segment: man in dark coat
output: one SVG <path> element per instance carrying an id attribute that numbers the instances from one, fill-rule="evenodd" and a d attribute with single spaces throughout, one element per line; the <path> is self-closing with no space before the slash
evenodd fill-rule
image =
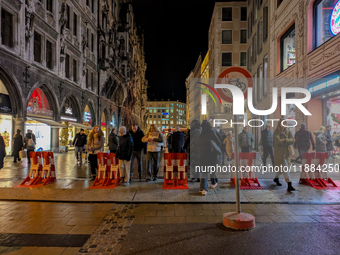
<path id="1" fill-rule="evenodd" d="M 310 148 L 311 143 L 312 145 L 313 151 L 314 151 L 316 147 L 313 136 L 309 130 L 307 130 L 306 125 L 305 123 L 301 123 L 301 127 L 299 131 L 296 132 L 295 137 L 295 142 L 294 147 L 298 149 L 299 155 L 299 157 L 294 161 L 298 162 L 298 158 L 302 160 L 303 154 L 308 152 Z"/>
<path id="2" fill-rule="evenodd" d="M 190 134 L 190 151 L 188 155 L 190 160 L 190 176 L 192 180 L 196 180 L 199 181 L 200 175 L 199 173 L 195 173 L 195 167 L 200 165 L 200 155 L 199 140 L 201 132 L 201 124 L 199 120 L 193 120 L 190 125 L 191 129 Z"/>
<path id="3" fill-rule="evenodd" d="M 328 125 L 327 124 L 325 133 L 326 139 L 326 143 L 327 141 L 326 148 L 326 149 L 328 153 L 328 157 L 332 156 L 332 152 L 334 148 L 333 147 L 333 142 L 331 132 L 331 127 L 332 126 Z"/>
<path id="4" fill-rule="evenodd" d="M 168 149 L 168 153 L 172 153 L 172 149 L 173 151 L 172 146 L 172 135 L 173 133 L 172 128 L 168 135 L 167 139 Z"/>
<path id="5" fill-rule="evenodd" d="M 171 141 L 172 153 L 182 153 L 183 149 L 183 147 L 185 140 L 185 135 L 184 133 L 180 131 L 180 127 L 178 126 L 176 126 L 175 129 L 176 130 L 172 135 Z"/>
<path id="6" fill-rule="evenodd" d="M 13 145 L 13 154 L 14 158 L 13 163 L 19 163 L 21 162 L 21 160 L 19 156 L 19 153 L 22 149 L 23 151 L 23 138 L 21 134 L 20 135 L 21 131 L 20 129 L 17 129 L 17 133 L 15 134 L 13 140 L 14 138 Z M 18 159 L 18 162 L 17 161 Z"/>
<path id="7" fill-rule="evenodd" d="M 274 167 L 274 160 L 273 141 L 273 133 L 270 129 L 271 126 L 268 122 L 265 126 L 265 129 L 261 131 L 261 144 L 263 148 L 263 164 L 264 166 L 268 165 L 266 163 L 268 155 L 271 157 L 272 164 Z"/>
<path id="8" fill-rule="evenodd" d="M 34 134 L 33 135 L 32 130 L 28 129 L 27 132 L 27 133 L 24 138 L 24 146 L 27 150 L 27 156 L 28 162 L 30 165 L 30 153 L 31 151 L 34 152 L 36 143 L 36 138 Z"/>
<path id="9" fill-rule="evenodd" d="M 82 163 L 82 154 L 84 146 L 87 144 L 87 137 L 84 133 L 84 129 L 81 129 L 79 133 L 77 133 L 73 141 L 73 146 L 75 147 L 75 151 L 76 155 L 77 163 Z M 79 156 L 80 153 L 80 158 Z"/>
<path id="10" fill-rule="evenodd" d="M 143 169 L 142 166 L 142 160 L 143 150 L 145 154 L 146 152 L 146 143 L 142 142 L 142 138 L 144 137 L 144 133 L 140 128 L 136 122 L 132 126 L 132 130 L 129 131 L 134 143 L 132 155 L 130 173 L 130 181 L 133 176 L 135 159 L 137 159 L 138 167 L 139 181 L 141 181 Z"/>
<path id="11" fill-rule="evenodd" d="M 109 147 L 110 153 L 116 153 L 118 148 L 118 141 L 116 133 L 116 129 L 114 128 L 112 128 L 108 139 L 109 141 L 108 145 Z"/>
<path id="12" fill-rule="evenodd" d="M 124 177 L 125 186 L 127 186 L 131 183 L 129 183 L 130 177 L 130 169 L 131 163 L 130 161 L 132 157 L 133 146 L 134 146 L 133 140 L 130 134 L 126 132 L 126 127 L 122 125 L 119 129 L 120 136 L 119 143 L 119 147 L 117 153 L 117 158 L 119 159 L 120 163 L 120 170 L 122 174 Z"/>

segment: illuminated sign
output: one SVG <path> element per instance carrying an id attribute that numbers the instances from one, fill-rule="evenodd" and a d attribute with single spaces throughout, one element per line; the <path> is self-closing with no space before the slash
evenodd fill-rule
<path id="1" fill-rule="evenodd" d="M 169 113 L 162 113 L 162 115 L 169 115 Z"/>
<path id="2" fill-rule="evenodd" d="M 73 112 L 71 107 L 66 107 L 65 110 L 65 114 L 73 115 Z"/>
<path id="3" fill-rule="evenodd" d="M 309 87 L 308 90 L 312 93 L 314 93 L 321 90 L 331 87 L 335 85 L 338 85 L 340 82 L 340 77 L 338 76 L 334 78 L 319 84 Z"/>
<path id="4" fill-rule="evenodd" d="M 77 119 L 73 118 L 65 117 L 61 116 L 61 120 L 72 121 L 73 122 L 77 122 Z"/>
<path id="5" fill-rule="evenodd" d="M 90 122 L 91 118 L 91 113 L 87 112 L 84 112 L 83 121 L 86 122 Z"/>
<path id="6" fill-rule="evenodd" d="M 340 33 L 340 0 L 339 0 L 335 6 L 334 7 L 331 16 L 330 23 L 331 31 L 333 35 L 336 35 Z"/>

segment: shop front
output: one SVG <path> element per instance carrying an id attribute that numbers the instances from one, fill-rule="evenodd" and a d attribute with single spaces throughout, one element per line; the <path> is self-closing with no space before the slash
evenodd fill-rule
<path id="1" fill-rule="evenodd" d="M 86 105 L 83 113 L 83 117 L 82 124 L 87 127 L 88 130 L 85 131 L 85 134 L 88 135 L 90 130 L 91 128 L 92 130 L 93 114 L 93 113 L 91 109 L 93 109 L 88 105 Z"/>
<path id="2" fill-rule="evenodd" d="M 0 133 L 4 140 L 6 148 L 6 153 L 8 154 L 6 155 L 11 154 L 12 149 L 12 145 L 13 131 L 12 133 L 13 125 L 13 112 L 9 95 L 7 90 L 5 86 L 1 80 L 0 81 Z"/>
<path id="3" fill-rule="evenodd" d="M 312 115 L 308 117 L 308 125 L 310 130 L 313 131 L 318 129 L 322 126 L 331 125 L 331 133 L 336 132 L 336 133 L 340 132 L 340 70 L 334 73 L 326 76 L 313 82 L 308 85 L 308 89 L 311 93 L 312 98 L 308 104 L 308 109 Z"/>
<path id="4" fill-rule="evenodd" d="M 107 126 L 105 114 L 103 111 L 101 118 L 101 130 L 103 131 L 105 139 L 105 144 L 107 144 L 107 139 L 108 141 L 107 134 Z"/>

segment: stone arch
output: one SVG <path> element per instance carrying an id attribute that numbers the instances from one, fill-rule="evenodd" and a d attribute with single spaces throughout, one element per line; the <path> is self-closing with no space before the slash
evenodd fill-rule
<path id="1" fill-rule="evenodd" d="M 75 117 L 77 118 L 77 122 L 80 123 L 82 123 L 82 114 L 81 108 L 79 103 L 78 98 L 73 95 L 73 92 L 69 92 L 63 99 L 60 106 L 59 111 L 61 116 L 61 112 L 65 102 L 68 99 L 72 104 L 74 108 L 73 110 L 75 113 Z"/>
<path id="2" fill-rule="evenodd" d="M 2 67 L 0 67 L 0 80 L 2 81 L 8 92 L 12 107 L 12 112 L 16 114 L 17 114 L 18 117 L 22 117 L 26 114 L 23 109 L 27 109 L 23 106 L 23 100 L 22 92 L 20 88 L 20 86 L 18 86 L 19 83 L 15 77 L 9 72 Z"/>
<path id="3" fill-rule="evenodd" d="M 91 112 L 91 115 L 92 121 L 91 125 L 94 126 L 96 125 L 96 113 L 95 109 L 93 105 L 94 105 L 92 100 L 90 98 L 87 103 L 87 104 L 84 105 L 82 109 L 82 113 L 81 114 L 83 120 L 83 114 L 85 110 L 86 106 L 88 106 Z"/>

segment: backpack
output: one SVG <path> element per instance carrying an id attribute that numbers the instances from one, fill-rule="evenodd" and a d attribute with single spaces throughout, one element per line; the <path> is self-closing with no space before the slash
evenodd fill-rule
<path id="1" fill-rule="evenodd" d="M 31 137 L 28 141 L 28 144 L 27 142 L 28 147 L 35 147 L 35 144 L 32 138 Z"/>

